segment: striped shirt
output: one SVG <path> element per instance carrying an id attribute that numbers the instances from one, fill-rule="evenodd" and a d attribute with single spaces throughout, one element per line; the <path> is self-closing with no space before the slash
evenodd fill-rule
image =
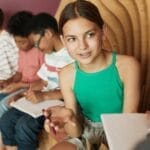
<path id="1" fill-rule="evenodd" d="M 0 34 L 0 80 L 6 80 L 10 78 L 11 76 L 15 74 L 18 68 L 18 48 L 16 46 L 15 42 L 13 38 L 7 31 L 3 30 Z"/>

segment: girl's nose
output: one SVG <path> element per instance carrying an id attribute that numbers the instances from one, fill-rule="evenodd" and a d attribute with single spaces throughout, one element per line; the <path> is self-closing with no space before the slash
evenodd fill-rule
<path id="1" fill-rule="evenodd" d="M 87 44 L 85 40 L 83 39 L 82 38 L 79 42 L 79 49 L 82 50 L 86 50 L 87 46 Z"/>

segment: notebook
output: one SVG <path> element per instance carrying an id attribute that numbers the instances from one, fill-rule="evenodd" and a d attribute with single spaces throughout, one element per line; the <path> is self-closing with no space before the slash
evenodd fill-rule
<path id="1" fill-rule="evenodd" d="M 21 98 L 15 102 L 11 102 L 11 104 L 10 105 L 15 108 L 30 115 L 35 118 L 36 118 L 42 115 L 43 112 L 42 111 L 43 109 L 47 109 L 48 107 L 57 106 L 64 106 L 64 102 L 60 100 L 46 100 L 39 103 L 34 104 L 32 103 L 24 97 L 22 98 Z"/>
<path id="2" fill-rule="evenodd" d="M 134 150 L 135 145 L 139 142 L 145 138 L 148 132 L 148 120 L 146 116 L 146 114 L 134 113 L 132 114 L 105 114 L 101 115 L 102 122 L 104 127 L 104 129 L 110 150 Z"/>

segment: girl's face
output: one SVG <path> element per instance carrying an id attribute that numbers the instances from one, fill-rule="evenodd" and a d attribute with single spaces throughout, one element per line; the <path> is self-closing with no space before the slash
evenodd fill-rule
<path id="1" fill-rule="evenodd" d="M 67 21 L 63 27 L 63 36 L 61 36 L 61 38 L 64 44 L 68 50 L 71 56 L 80 63 L 85 65 L 88 64 L 92 63 L 100 54 L 101 49 L 102 45 L 102 38 L 103 34 L 102 29 L 99 28 L 99 26 L 92 22 L 84 18 L 80 17 L 75 19 L 69 20 L 68 23 Z"/>

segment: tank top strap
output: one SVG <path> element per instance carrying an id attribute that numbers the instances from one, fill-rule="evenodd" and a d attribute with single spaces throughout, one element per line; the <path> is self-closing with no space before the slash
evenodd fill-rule
<path id="1" fill-rule="evenodd" d="M 117 55 L 115 51 L 113 51 L 112 56 L 112 65 L 115 65 L 116 63 L 116 55 Z"/>

